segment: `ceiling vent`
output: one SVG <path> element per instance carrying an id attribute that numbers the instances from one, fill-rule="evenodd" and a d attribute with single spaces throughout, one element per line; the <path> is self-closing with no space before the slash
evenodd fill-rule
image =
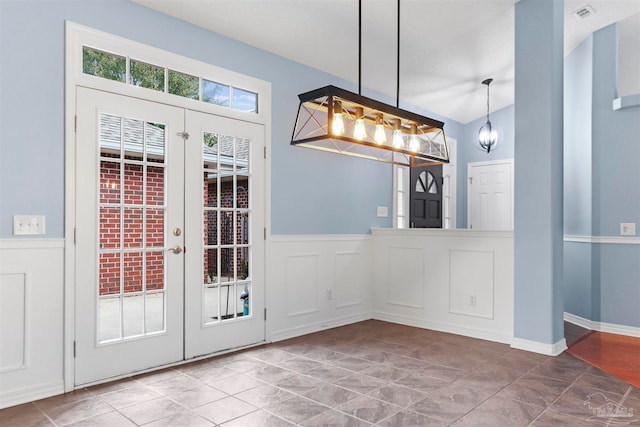
<path id="1" fill-rule="evenodd" d="M 595 11 L 591 5 L 587 4 L 586 5 L 574 11 L 573 14 L 579 18 L 583 19 L 595 14 Z"/>

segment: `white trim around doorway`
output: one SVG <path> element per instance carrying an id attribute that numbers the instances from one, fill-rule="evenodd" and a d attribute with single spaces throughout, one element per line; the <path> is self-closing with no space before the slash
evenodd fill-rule
<path id="1" fill-rule="evenodd" d="M 64 367 L 64 392 L 74 390 L 75 289 L 75 229 L 76 225 L 75 208 L 76 155 L 75 150 L 75 135 L 76 87 L 80 86 L 92 88 L 211 114 L 264 125 L 265 160 L 265 199 L 264 214 L 266 229 L 265 255 L 270 242 L 271 206 L 271 167 L 270 163 L 271 143 L 271 83 L 173 53 L 67 21 L 65 27 L 65 188 L 64 323 L 63 363 Z M 89 46 L 96 49 L 125 56 L 134 56 L 141 61 L 161 65 L 176 71 L 198 76 L 207 76 L 214 79 L 258 94 L 258 111 L 254 113 L 243 112 L 191 99 L 184 98 L 105 79 L 82 73 L 82 46 Z"/>

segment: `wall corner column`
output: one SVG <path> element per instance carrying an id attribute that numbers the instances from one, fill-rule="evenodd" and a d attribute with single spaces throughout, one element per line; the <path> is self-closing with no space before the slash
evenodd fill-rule
<path id="1" fill-rule="evenodd" d="M 563 327 L 563 101 L 564 0 L 521 0 L 515 4 L 515 165 L 514 242 L 514 340 L 512 346 L 548 354 L 558 354 L 566 348 Z"/>

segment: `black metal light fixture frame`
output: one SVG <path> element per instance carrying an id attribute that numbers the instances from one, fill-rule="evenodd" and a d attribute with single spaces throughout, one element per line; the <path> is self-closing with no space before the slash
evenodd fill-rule
<path id="1" fill-rule="evenodd" d="M 492 124 L 489 117 L 490 107 L 489 87 L 493 80 L 491 77 L 480 82 L 487 87 L 487 107 L 486 122 L 480 126 L 474 135 L 474 143 L 480 150 L 484 151 L 488 154 L 498 146 L 502 139 L 502 131 L 499 127 Z"/>
<path id="2" fill-rule="evenodd" d="M 400 0 L 397 3 L 398 12 L 397 41 L 397 94 L 395 107 L 361 95 L 361 0 L 359 0 L 359 94 L 330 85 L 298 95 L 300 102 L 291 141 L 293 145 L 411 167 L 448 163 L 449 157 L 443 122 L 408 111 L 399 108 L 400 20 Z M 335 129 L 336 119 L 341 121 L 339 129 Z"/>

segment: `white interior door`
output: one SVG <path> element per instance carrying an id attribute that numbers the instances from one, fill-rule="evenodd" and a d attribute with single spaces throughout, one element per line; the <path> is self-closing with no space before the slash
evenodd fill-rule
<path id="1" fill-rule="evenodd" d="M 475 230 L 513 230 L 513 160 L 504 160 L 504 161 L 472 163 L 468 164 L 468 227 Z"/>
<path id="2" fill-rule="evenodd" d="M 264 187 L 264 126 L 185 110 L 175 107 L 79 87 L 77 92 L 76 177 L 76 339 L 75 384 L 86 384 L 202 355 L 264 341 Z"/>
<path id="3" fill-rule="evenodd" d="M 182 235 L 175 235 L 168 230 L 183 227 L 184 141 L 176 134 L 184 130 L 184 110 L 168 106 L 79 87 L 77 93 L 76 174 L 76 341 L 75 384 L 83 384 L 176 361 L 183 359 L 183 279 L 184 265 L 181 250 L 184 244 Z M 175 253 L 167 249 L 176 246 Z"/>
<path id="4" fill-rule="evenodd" d="M 186 150 L 187 164 L 185 193 L 187 224 L 199 224 L 199 228 L 186 232 L 186 245 L 185 298 L 188 309 L 185 313 L 185 357 L 189 358 L 264 341 L 265 337 L 264 311 L 264 217 L 262 213 L 264 204 L 264 126 L 187 110 L 186 116 L 190 135 Z"/>

